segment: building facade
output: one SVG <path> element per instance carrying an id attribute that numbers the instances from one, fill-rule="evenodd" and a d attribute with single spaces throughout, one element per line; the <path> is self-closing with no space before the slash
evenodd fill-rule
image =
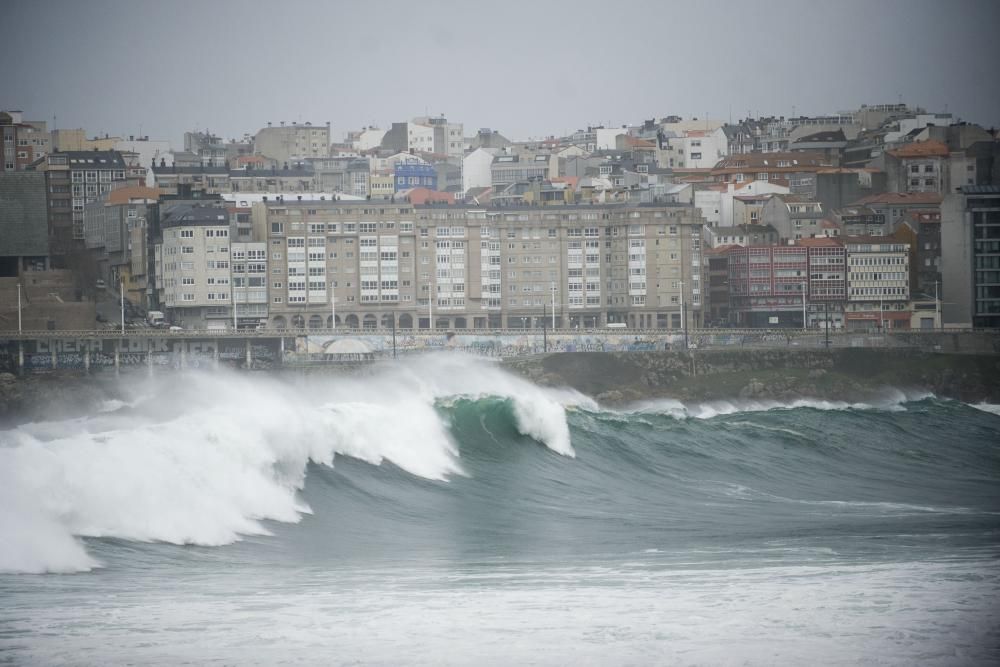
<path id="1" fill-rule="evenodd" d="M 270 125 L 258 131 L 254 138 L 254 152 L 273 159 L 282 164 L 289 163 L 308 158 L 327 157 L 330 150 L 330 125 L 315 126 L 310 123 L 293 123 L 289 126 L 282 122 L 279 127 L 274 127 Z"/>
<path id="2" fill-rule="evenodd" d="M 26 170 L 27 166 L 50 152 L 50 136 L 44 121 L 24 121 L 21 111 L 0 111 L 0 174 Z"/>
<path id="3" fill-rule="evenodd" d="M 735 326 L 750 327 L 804 327 L 808 298 L 808 249 L 800 246 L 775 246 L 733 247 L 728 250 L 728 262 L 730 301 L 730 318 Z"/>
<path id="4" fill-rule="evenodd" d="M 47 181 L 50 249 L 54 265 L 64 267 L 68 256 L 81 249 L 85 238 L 84 217 L 85 207 L 114 189 L 127 184 L 127 166 L 121 154 L 116 151 L 71 151 L 50 153 L 36 168 L 45 172 Z"/>
<path id="5" fill-rule="evenodd" d="M 158 300 L 172 323 L 189 328 L 226 328 L 232 317 L 232 293 L 230 259 L 230 221 L 225 208 L 186 205 L 174 207 L 162 216 L 160 222 L 161 238 L 155 247 L 155 287 L 159 294 Z M 265 275 L 266 266 L 261 265 L 261 274 Z"/>
<path id="6" fill-rule="evenodd" d="M 49 268 L 49 249 L 46 210 L 46 180 L 43 174 L 30 172 L 0 174 L 0 277 L 16 277 L 27 271 L 41 271 Z"/>
<path id="7" fill-rule="evenodd" d="M 680 328 L 682 303 L 686 305 L 689 327 L 702 323 L 701 219 L 691 207 L 632 205 L 569 205 L 544 208 L 510 207 L 497 209 L 451 205 L 416 206 L 378 202 L 284 202 L 256 203 L 252 215 L 267 228 L 270 326 L 278 328 L 381 327 L 453 329 L 526 328 L 546 326 L 586 328 L 618 322 L 637 328 Z"/>
<path id="8" fill-rule="evenodd" d="M 1000 186 L 965 186 L 960 193 L 947 195 L 941 208 L 941 255 L 943 290 L 943 325 L 1000 328 Z"/>
<path id="9" fill-rule="evenodd" d="M 846 251 L 840 242 L 825 237 L 799 240 L 794 246 L 778 245 L 755 247 L 732 247 L 728 248 L 729 320 L 732 325 L 751 327 L 816 328 L 827 326 L 834 330 L 844 327 L 844 304 L 847 292 Z"/>
<path id="10" fill-rule="evenodd" d="M 395 192 L 415 188 L 426 188 L 433 191 L 438 190 L 438 174 L 433 165 L 407 161 L 396 162 L 394 169 Z"/>
<path id="11" fill-rule="evenodd" d="M 848 330 L 858 331 L 908 329 L 911 317 L 910 301 L 909 246 L 884 237 L 856 238 L 844 239 L 847 253 L 848 295 L 845 311 L 845 325 Z"/>
<path id="12" fill-rule="evenodd" d="M 139 304 L 146 304 L 146 267 L 145 255 L 147 247 L 144 237 L 150 206 L 158 201 L 160 194 L 158 190 L 141 186 L 119 187 L 101 196 L 97 201 L 87 204 L 84 213 L 84 243 L 97 263 L 101 279 L 114 286 L 123 281 L 130 300 Z M 133 234 L 133 230 L 143 230 L 140 234 Z"/>

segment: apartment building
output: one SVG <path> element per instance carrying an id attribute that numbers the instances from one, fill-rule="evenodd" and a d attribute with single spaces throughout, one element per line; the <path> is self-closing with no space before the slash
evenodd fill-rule
<path id="1" fill-rule="evenodd" d="M 834 166 L 830 160 L 820 153 L 806 152 L 776 152 L 774 153 L 753 153 L 733 154 L 719 161 L 711 170 L 711 175 L 716 182 L 741 183 L 754 180 L 776 182 L 789 187 L 791 193 L 809 198 L 815 197 L 817 190 L 817 173 Z"/>
<path id="2" fill-rule="evenodd" d="M 796 240 L 824 235 L 823 222 L 826 216 L 821 203 L 798 195 L 772 195 L 760 209 L 760 224 L 769 225 L 775 227 L 781 239 Z"/>
<path id="3" fill-rule="evenodd" d="M 845 324 L 847 329 L 853 331 L 908 329 L 911 317 L 910 298 L 909 245 L 883 237 L 856 237 L 844 239 L 847 256 L 848 297 L 845 307 Z"/>
<path id="4" fill-rule="evenodd" d="M 145 263 L 143 259 L 136 260 L 132 254 L 145 255 L 146 244 L 133 237 L 132 229 L 145 229 L 149 206 L 159 201 L 160 191 L 142 186 L 119 187 L 103 195 L 97 200 L 86 205 L 84 213 L 84 243 L 98 265 L 100 277 L 110 284 L 117 284 L 124 280 L 129 299 L 142 304 L 145 299 Z M 135 264 L 141 272 L 133 276 L 132 269 Z"/>
<path id="5" fill-rule="evenodd" d="M 691 327 L 702 321 L 701 217 L 689 206 L 617 204 L 487 208 L 451 205 L 416 206 L 385 201 L 258 202 L 253 208 L 254 224 L 261 222 L 267 230 L 270 327 L 325 328 L 333 324 L 355 328 L 388 327 L 434 329 L 528 328 L 554 324 L 558 327 L 598 327 L 615 321 L 642 328 L 680 328 L 682 303 L 686 305 Z"/>
<path id="6" fill-rule="evenodd" d="M 491 164 L 491 184 L 495 193 L 499 193 L 510 186 L 520 182 L 525 182 L 535 179 L 543 179 L 547 177 L 549 172 L 549 155 L 539 154 L 525 159 L 517 155 L 501 155 L 496 157 Z"/>
<path id="7" fill-rule="evenodd" d="M 50 153 L 43 162 L 33 167 L 46 173 L 48 196 L 50 250 L 55 266 L 65 266 L 66 256 L 83 247 L 85 237 L 84 222 L 84 212 L 86 205 L 97 201 L 99 197 L 127 183 L 127 166 L 120 152 L 114 151 L 69 151 Z"/>
<path id="8" fill-rule="evenodd" d="M 859 206 L 841 208 L 830 211 L 830 219 L 840 225 L 845 236 L 884 236 L 891 233 L 886 224 L 886 215 L 869 207 Z"/>
<path id="9" fill-rule="evenodd" d="M 944 326 L 966 326 L 1000 328 L 1000 186 L 992 185 L 963 186 L 960 193 L 947 195 L 941 209 L 941 268 L 943 283 L 943 314 Z"/>
<path id="10" fill-rule="evenodd" d="M 666 162 L 660 165 L 678 168 L 711 169 L 722 159 L 728 155 L 728 141 L 725 131 L 720 127 L 713 130 L 697 129 L 690 129 L 682 131 L 675 136 L 667 136 L 665 142 Z"/>
<path id="11" fill-rule="evenodd" d="M 836 330 L 845 329 L 844 314 L 844 307 L 847 294 L 847 272 L 846 249 L 840 240 L 823 237 L 799 240 L 796 244 L 808 248 L 809 280 L 807 294 L 807 327 Z"/>
<path id="12" fill-rule="evenodd" d="M 730 322 L 739 326 L 764 327 L 816 328 L 827 322 L 832 329 L 843 328 L 844 301 L 847 293 L 845 248 L 839 241 L 826 238 L 810 238 L 799 241 L 793 246 L 776 245 L 756 247 L 731 247 L 724 251 L 728 257 L 729 309 Z"/>
<path id="13" fill-rule="evenodd" d="M 248 168 L 231 170 L 226 167 L 200 166 L 168 166 L 161 164 L 153 167 L 153 181 L 164 193 L 173 195 L 202 193 L 206 194 L 247 193 L 287 193 L 312 192 L 321 189 L 317 173 L 305 167 L 259 169 Z"/>
<path id="14" fill-rule="evenodd" d="M 308 122 L 304 123 L 293 122 L 290 126 L 282 121 L 278 127 L 274 127 L 268 122 L 268 126 L 258 131 L 254 137 L 254 152 L 273 159 L 282 164 L 308 158 L 327 157 L 330 151 L 330 126 L 328 122 L 325 126 L 315 126 Z"/>
<path id="15" fill-rule="evenodd" d="M 915 267 L 911 265 L 911 278 L 915 278 L 911 287 L 924 296 L 941 295 L 941 255 L 942 251 L 941 240 L 941 211 L 909 211 L 897 231 L 907 228 L 915 239 L 916 251 L 910 259 L 916 263 Z"/>
<path id="16" fill-rule="evenodd" d="M 433 133 L 433 142 L 430 152 L 442 155 L 446 155 L 450 158 L 461 159 L 464 154 L 464 127 L 462 123 L 449 122 L 443 115 L 436 117 L 423 117 L 414 119 L 414 123 L 431 128 Z M 426 146 L 423 150 L 427 150 Z"/>
<path id="17" fill-rule="evenodd" d="M 50 135 L 44 121 L 24 121 L 22 111 L 0 111 L 0 174 L 23 170 L 32 163 L 50 152 Z"/>
<path id="18" fill-rule="evenodd" d="M 268 317 L 267 262 L 267 244 L 264 240 L 253 242 L 234 242 L 230 244 L 231 258 L 231 273 L 233 305 L 235 309 L 235 328 L 246 328 L 255 329 L 260 326 L 266 326 Z"/>
<path id="19" fill-rule="evenodd" d="M 934 140 L 908 143 L 897 149 L 887 151 L 884 156 L 889 188 L 893 192 L 945 194 L 950 191 L 951 164 L 949 147 L 943 142 Z M 964 153 L 955 153 L 961 171 L 959 184 L 965 184 L 965 169 L 966 163 Z"/>
<path id="20" fill-rule="evenodd" d="M 227 151 L 226 146 L 222 138 L 208 132 L 194 131 L 184 133 L 184 150 L 196 156 L 200 166 L 213 167 L 227 167 Z"/>
<path id="21" fill-rule="evenodd" d="M 808 298 L 809 252 L 805 246 L 731 247 L 728 252 L 729 289 L 730 295 L 730 318 L 736 326 L 757 327 L 803 327 Z"/>
<path id="22" fill-rule="evenodd" d="M 935 212 L 940 210 L 942 199 L 941 194 L 931 193 L 886 192 L 862 198 L 851 205 L 854 206 L 862 206 L 870 209 L 884 217 L 886 225 L 886 233 L 891 233 L 906 216 L 908 211 Z"/>
<path id="23" fill-rule="evenodd" d="M 155 287 L 159 294 L 158 299 L 172 322 L 188 328 L 226 328 L 232 317 L 232 293 L 230 261 L 230 220 L 224 208 L 190 205 L 181 205 L 170 209 L 160 219 L 161 240 L 155 245 Z M 261 263 L 258 273 L 265 275 L 266 267 Z"/>

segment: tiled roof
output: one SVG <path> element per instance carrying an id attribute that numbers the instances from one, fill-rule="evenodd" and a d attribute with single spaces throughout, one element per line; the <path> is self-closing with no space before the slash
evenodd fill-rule
<path id="1" fill-rule="evenodd" d="M 942 157 L 946 157 L 950 154 L 947 145 L 940 141 L 932 140 L 912 143 L 887 152 L 891 155 L 898 158 Z"/>
<path id="2" fill-rule="evenodd" d="M 875 195 L 870 195 L 850 204 L 856 206 L 875 204 L 940 204 L 942 200 L 942 196 L 935 193 L 883 193 Z"/>
<path id="3" fill-rule="evenodd" d="M 736 248 L 743 248 L 743 246 L 738 244 L 727 244 L 714 248 L 710 248 L 705 251 L 705 254 L 712 255 L 723 255 L 727 254 L 729 250 Z"/>
<path id="4" fill-rule="evenodd" d="M 635 148 L 654 148 L 657 146 L 654 142 L 635 137 L 625 136 L 625 144 L 630 147 Z"/>
<path id="5" fill-rule="evenodd" d="M 816 171 L 820 168 L 827 168 L 833 166 L 827 157 L 820 153 L 802 151 L 800 152 L 743 153 L 728 156 L 719 161 L 713 169 L 713 173 L 723 173 L 747 171 L 767 171 L 771 172 L 782 171 Z M 787 166 L 778 166 L 780 163 L 787 163 Z"/>
<path id="6" fill-rule="evenodd" d="M 427 188 L 415 188 L 405 191 L 401 191 L 396 194 L 406 197 L 412 205 L 422 205 L 431 202 L 439 202 L 454 203 L 454 193 L 434 191 Z"/>
<path id="7" fill-rule="evenodd" d="M 148 199 L 157 200 L 161 196 L 162 192 L 159 188 L 151 188 L 143 186 L 135 186 L 115 189 L 109 192 L 107 197 L 106 204 L 113 205 L 125 204 L 134 199 Z"/>
<path id="8" fill-rule="evenodd" d="M 562 177 L 557 177 L 550 180 L 551 183 L 564 183 L 572 189 L 576 189 L 579 181 L 579 177 L 573 176 L 566 176 Z"/>

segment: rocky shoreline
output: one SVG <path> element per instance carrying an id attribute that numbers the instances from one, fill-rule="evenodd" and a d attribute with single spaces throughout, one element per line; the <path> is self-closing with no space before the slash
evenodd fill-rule
<path id="1" fill-rule="evenodd" d="M 57 373 L 53 372 L 32 374 L 21 377 L 8 373 L 0 373 L 0 427 L 38 420 L 47 420 L 59 417 L 72 417 L 93 412 L 106 401 L 121 397 L 125 394 L 124 387 L 112 376 L 88 375 L 78 371 L 62 371 Z"/>
<path id="2" fill-rule="evenodd" d="M 851 402 L 874 400 L 893 392 L 928 393 L 963 401 L 1000 403 L 1000 356 L 932 353 L 910 350 L 841 349 L 828 351 L 785 351 L 781 350 L 624 353 L 566 353 L 507 360 L 506 367 L 543 386 L 569 386 L 611 406 L 655 398 L 670 398 L 685 401 L 748 399 L 789 401 L 801 398 Z"/>

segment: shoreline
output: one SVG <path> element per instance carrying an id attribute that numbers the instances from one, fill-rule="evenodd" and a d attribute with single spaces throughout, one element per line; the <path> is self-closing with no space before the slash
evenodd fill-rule
<path id="1" fill-rule="evenodd" d="M 568 353 L 507 360 L 503 366 L 542 386 L 568 386 L 612 406 L 659 398 L 693 401 L 745 399 L 789 401 L 799 399 L 863 402 L 894 392 L 928 394 L 970 403 L 1000 403 L 1000 356 L 936 353 L 907 350 L 838 349 L 831 350 L 769 351 L 706 350 L 694 352 Z"/>
<path id="2" fill-rule="evenodd" d="M 506 359 L 499 366 L 542 387 L 569 387 L 613 408 L 652 399 L 672 399 L 682 401 L 748 400 L 790 401 L 808 399 L 853 403 L 875 401 L 899 394 L 928 394 L 964 402 L 1000 404 L 1000 355 L 951 354 L 904 350 L 838 349 L 830 350 L 720 350 L 637 352 L 562 352 Z M 71 418 L 93 413 L 108 400 L 128 400 L 131 383 L 139 374 L 90 373 L 64 370 L 18 376 L 0 372 L 0 429 L 40 419 Z M 291 377 L 319 372 L 332 376 L 384 371 L 393 361 L 357 366 L 259 370 L 267 375 Z"/>

